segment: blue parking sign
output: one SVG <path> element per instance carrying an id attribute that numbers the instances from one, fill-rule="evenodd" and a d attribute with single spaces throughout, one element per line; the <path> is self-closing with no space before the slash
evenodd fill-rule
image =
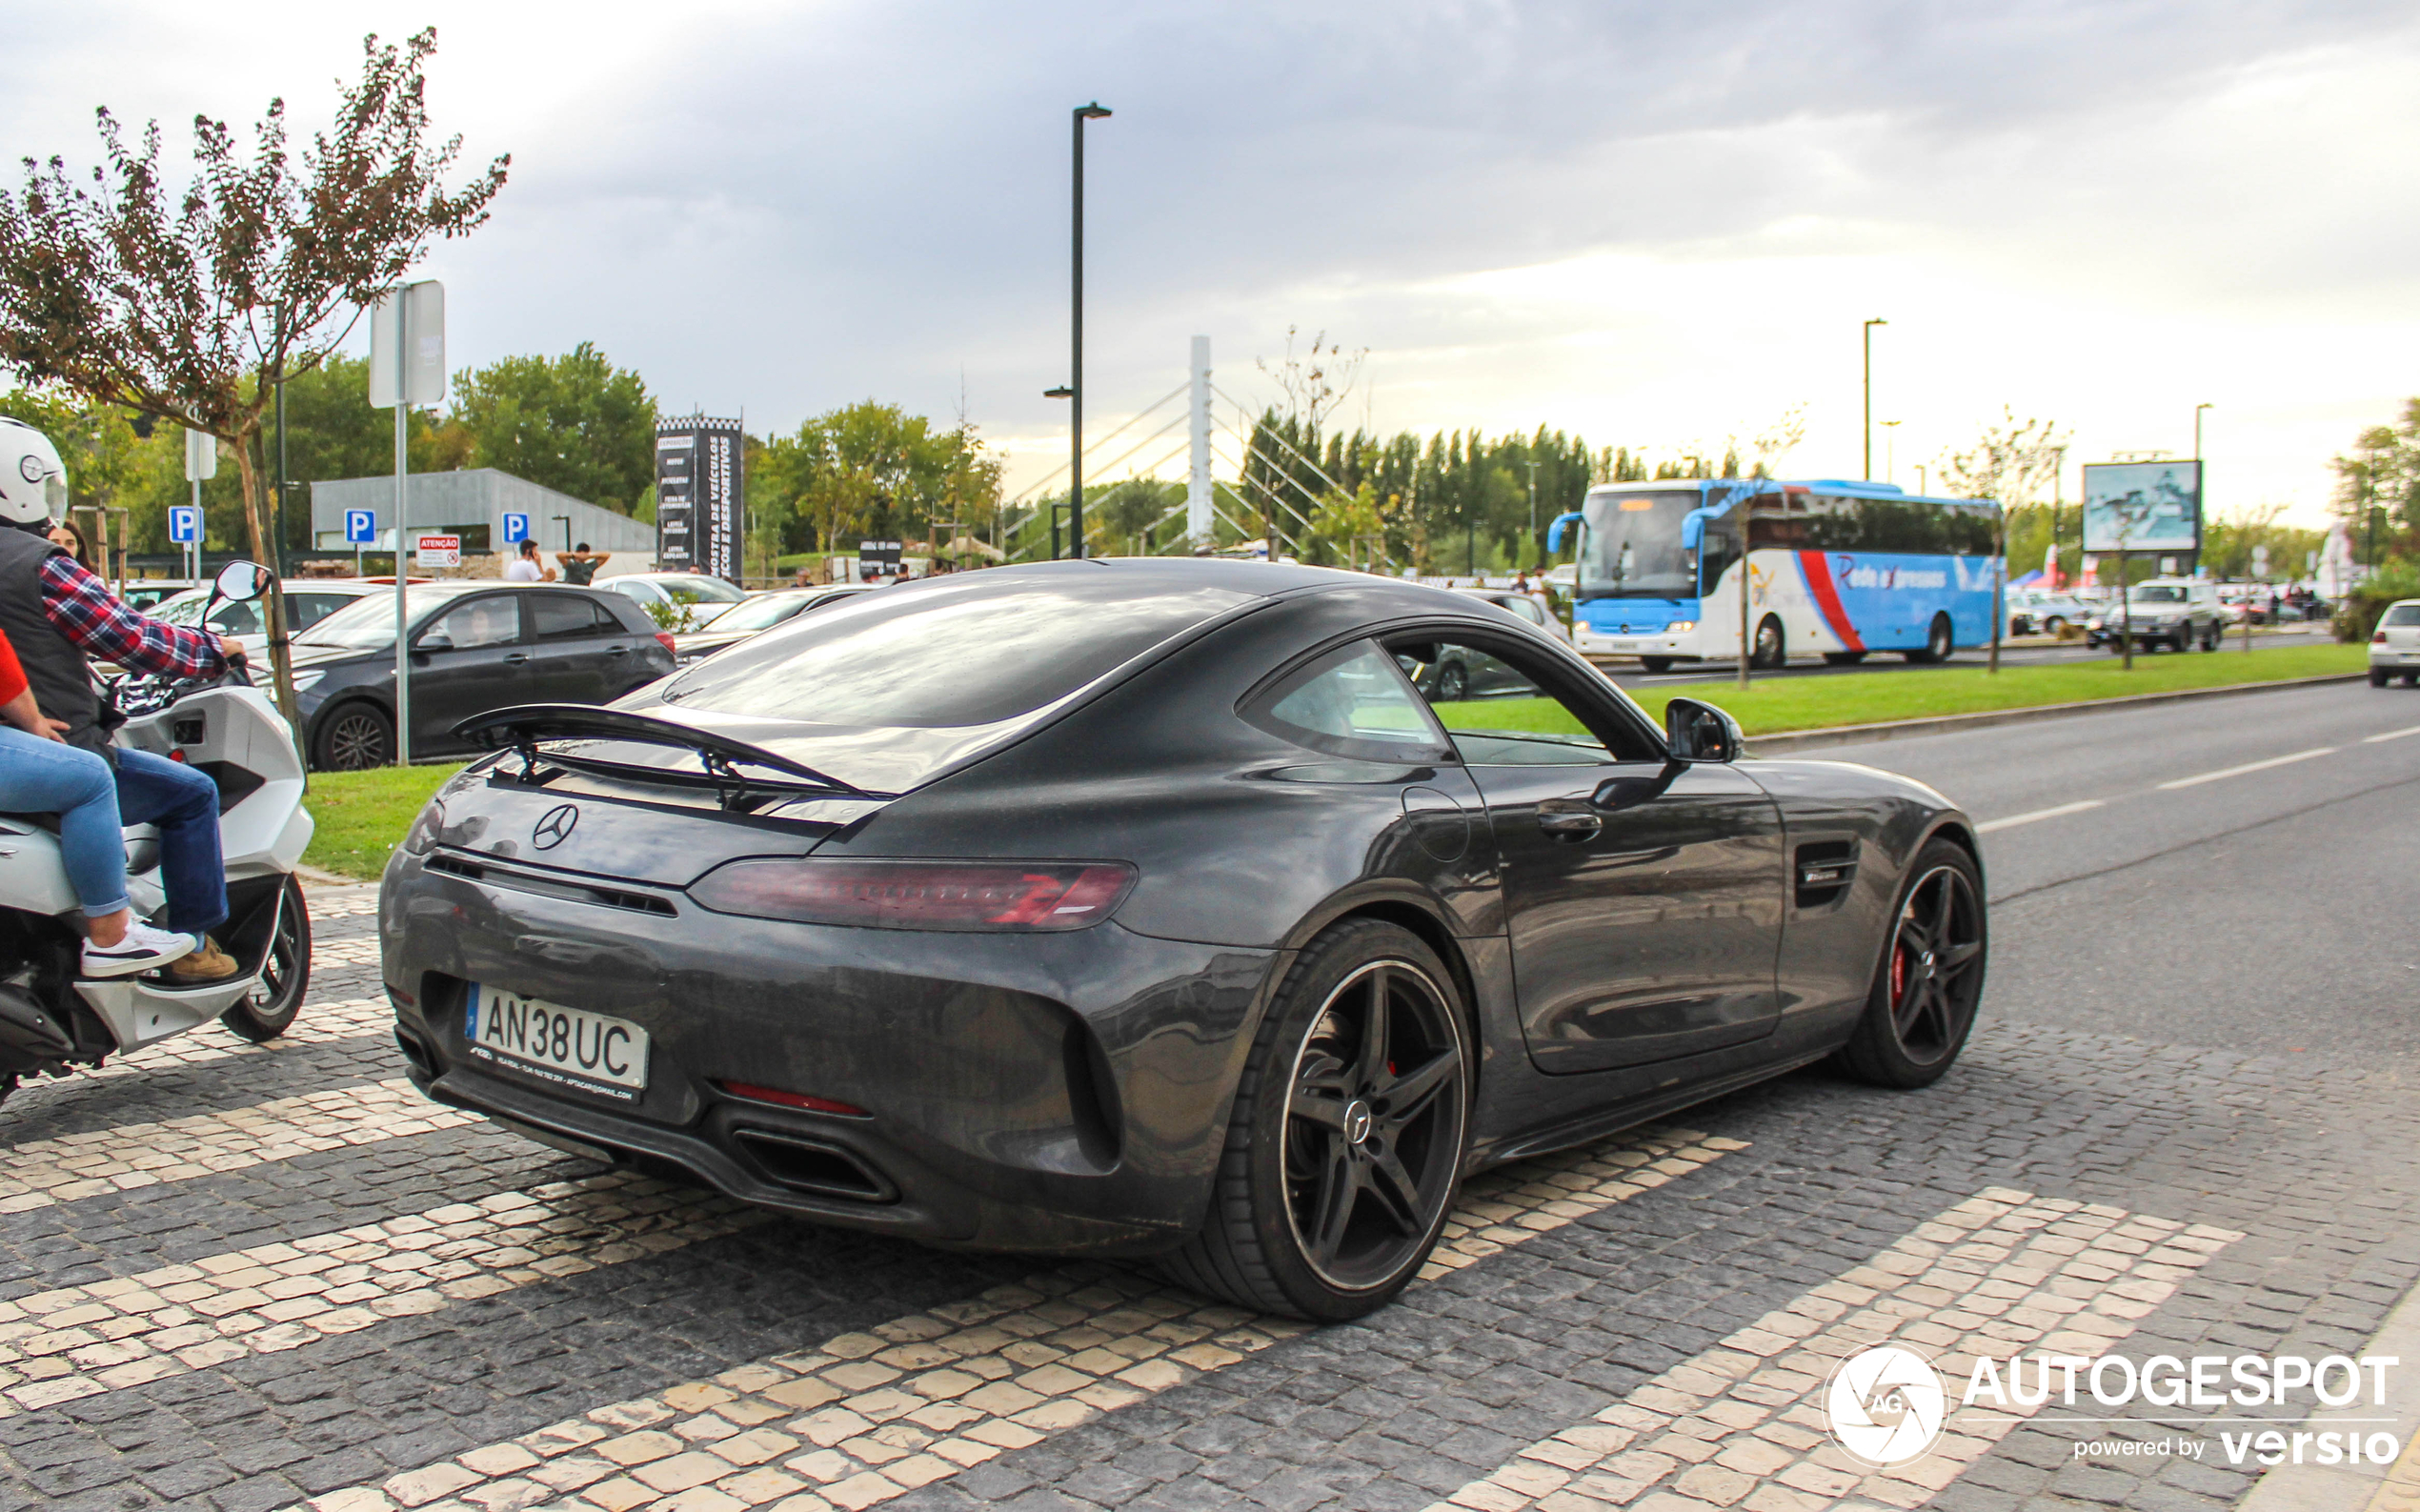
<path id="1" fill-rule="evenodd" d="M 171 506 L 169 513 L 170 540 L 175 544 L 195 544 L 201 538 L 202 512 L 192 506 Z"/>
<path id="2" fill-rule="evenodd" d="M 503 540 L 508 544 L 517 544 L 530 538 L 530 516 L 524 513 L 505 513 L 502 516 Z"/>
<path id="3" fill-rule="evenodd" d="M 345 534 L 347 542 L 353 544 L 371 544 L 376 541 L 376 519 L 374 511 L 362 509 L 345 511 Z"/>

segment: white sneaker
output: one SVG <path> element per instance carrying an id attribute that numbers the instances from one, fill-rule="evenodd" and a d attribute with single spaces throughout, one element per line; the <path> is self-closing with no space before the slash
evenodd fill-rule
<path id="1" fill-rule="evenodd" d="M 157 929 L 139 921 L 130 921 L 125 937 L 114 946 L 102 947 L 89 940 L 83 946 L 81 973 L 85 978 L 107 978 L 134 975 L 166 965 L 192 953 L 197 946 L 193 936 Z"/>

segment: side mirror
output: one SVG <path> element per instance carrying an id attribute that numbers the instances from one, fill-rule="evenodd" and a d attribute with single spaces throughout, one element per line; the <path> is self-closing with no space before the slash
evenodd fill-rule
<path id="1" fill-rule="evenodd" d="M 222 600 L 237 602 L 252 601 L 263 595 L 271 585 L 272 575 L 269 570 L 257 563 L 246 560 L 237 560 L 227 564 L 216 576 L 213 590 Z"/>
<path id="2" fill-rule="evenodd" d="M 414 650 L 424 653 L 441 651 L 449 651 L 455 648 L 451 636 L 443 633 L 432 633 L 423 635 L 415 642 Z"/>
<path id="3" fill-rule="evenodd" d="M 1693 762 L 1728 763 L 1737 760 L 1745 747 L 1739 724 L 1725 712 L 1710 704 L 1684 697 L 1673 697 L 1665 708 L 1665 728 L 1671 755 L 1677 759 Z"/>

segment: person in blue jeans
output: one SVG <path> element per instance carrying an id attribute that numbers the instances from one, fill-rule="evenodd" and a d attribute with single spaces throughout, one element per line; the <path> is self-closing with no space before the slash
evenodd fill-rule
<path id="1" fill-rule="evenodd" d="M 172 985 L 197 985 L 234 977 L 238 965 L 207 937 L 229 917 L 214 784 L 208 775 L 147 753 L 113 748 L 110 735 L 124 717 L 94 690 L 88 658 L 101 658 L 142 675 L 174 679 L 214 678 L 229 665 L 219 636 L 207 631 L 172 626 L 137 613 L 47 536 L 48 527 L 66 516 L 68 477 L 56 449 L 38 430 L 0 416 L 0 633 L 8 636 L 43 714 L 59 722 L 61 739 L 102 759 L 115 770 L 121 821 L 158 827 L 170 930 L 197 937 L 196 948 L 166 968 Z"/>
<path id="2" fill-rule="evenodd" d="M 116 776 L 99 756 L 66 744 L 60 735 L 65 723 L 45 718 L 4 635 L 0 636 L 0 716 L 11 728 L 0 728 L 0 806 L 10 812 L 58 814 L 61 859 L 83 913 L 87 941 L 82 954 L 82 975 L 91 978 L 122 977 L 167 965 L 190 954 L 197 945 L 192 936 L 155 929 L 132 917 L 128 897 Z"/>

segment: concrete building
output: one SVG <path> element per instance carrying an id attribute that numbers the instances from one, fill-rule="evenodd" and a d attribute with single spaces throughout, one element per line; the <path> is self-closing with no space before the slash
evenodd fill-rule
<path id="1" fill-rule="evenodd" d="M 655 540 L 653 525 L 494 469 L 473 469 L 408 475 L 407 501 L 411 530 L 463 534 L 465 555 L 504 551 L 503 514 L 514 512 L 529 515 L 532 534 L 545 553 L 558 552 L 584 540 L 598 552 L 615 554 L 608 575 L 653 570 Z M 394 526 L 394 479 L 391 475 L 315 482 L 311 485 L 314 549 L 333 554 L 350 554 L 353 549 L 345 538 L 345 513 L 353 509 L 373 511 L 382 545 L 392 547 Z"/>

